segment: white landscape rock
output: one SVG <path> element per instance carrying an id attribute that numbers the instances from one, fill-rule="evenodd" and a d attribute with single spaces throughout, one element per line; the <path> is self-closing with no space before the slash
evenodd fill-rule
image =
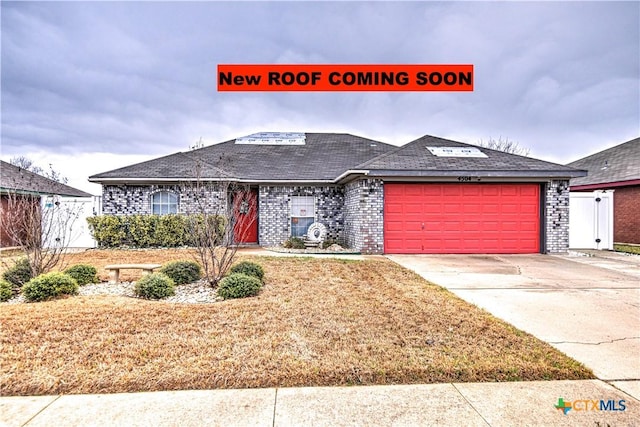
<path id="1" fill-rule="evenodd" d="M 175 285 L 175 295 L 162 299 L 161 301 L 176 303 L 188 303 L 192 304 L 207 303 L 214 303 L 222 300 L 222 298 L 217 296 L 217 292 L 203 279 L 193 283 L 180 285 Z M 110 284 L 106 282 L 85 285 L 79 287 L 78 295 L 83 296 L 98 296 L 102 295 L 113 296 L 120 296 L 138 298 L 134 292 L 135 282 L 120 282 L 116 284 Z M 6 302 L 8 304 L 27 303 L 22 293 Z"/>

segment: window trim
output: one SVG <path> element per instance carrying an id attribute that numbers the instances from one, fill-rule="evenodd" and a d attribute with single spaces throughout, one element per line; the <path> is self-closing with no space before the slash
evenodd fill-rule
<path id="1" fill-rule="evenodd" d="M 294 232 L 294 219 L 300 218 L 300 219 L 304 218 L 307 219 L 311 218 L 312 222 L 311 223 L 315 222 L 316 210 L 316 199 L 315 195 L 292 195 L 290 200 L 289 213 L 290 237 L 302 237 L 306 232 L 297 236 Z M 311 214 L 303 215 L 294 215 L 293 208 L 294 210 L 294 198 L 305 198 L 312 203 L 304 203 L 303 206 L 312 206 L 312 210 Z"/>
<path id="2" fill-rule="evenodd" d="M 179 207 L 179 201 L 180 199 L 179 194 L 171 190 L 166 190 L 164 189 L 155 191 L 150 194 L 150 211 L 152 215 L 160 215 L 177 214 Z M 161 199 L 163 194 L 167 194 L 167 203 L 161 201 L 155 204 L 155 199 L 157 195 Z M 174 203 L 171 203 L 171 198 L 175 199 L 175 211 L 171 213 L 171 207 Z M 155 206 L 160 206 L 160 212 L 155 212 Z M 162 206 L 167 206 L 167 212 L 163 212 Z"/>

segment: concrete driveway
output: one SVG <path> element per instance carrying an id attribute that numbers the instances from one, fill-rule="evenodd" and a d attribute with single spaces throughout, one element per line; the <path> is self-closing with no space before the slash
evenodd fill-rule
<path id="1" fill-rule="evenodd" d="M 630 380 L 626 385 L 632 388 L 637 397 L 640 387 L 640 333 L 640 256 L 631 256 L 607 252 L 594 251 L 592 256 L 518 255 L 390 255 L 388 258 L 416 272 L 429 281 L 445 287 L 463 299 L 480 307 L 517 327 L 543 340 L 592 369 L 599 378 L 607 381 Z"/>

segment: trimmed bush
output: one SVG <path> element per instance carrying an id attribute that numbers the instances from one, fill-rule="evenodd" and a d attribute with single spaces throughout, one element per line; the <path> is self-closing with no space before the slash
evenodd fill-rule
<path id="1" fill-rule="evenodd" d="M 283 243 L 283 247 L 287 248 L 298 249 L 305 249 L 305 247 L 304 240 L 298 237 L 290 237 L 288 240 Z"/>
<path id="2" fill-rule="evenodd" d="M 90 265 L 83 264 L 79 264 L 71 267 L 64 271 L 69 275 L 75 279 L 79 286 L 82 286 L 91 283 L 98 283 L 97 272 L 96 268 Z"/>
<path id="3" fill-rule="evenodd" d="M 163 273 L 153 273 L 142 277 L 142 278 L 136 282 L 134 290 L 136 295 L 147 299 L 161 299 L 175 294 L 174 281 Z"/>
<path id="4" fill-rule="evenodd" d="M 124 245 L 127 232 L 128 229 L 123 225 L 125 216 L 106 215 L 102 216 L 98 216 L 88 217 L 87 220 L 92 236 L 97 242 L 99 247 L 104 248 L 112 248 Z"/>
<path id="5" fill-rule="evenodd" d="M 11 283 L 4 280 L 0 280 L 0 302 L 4 302 L 12 298 L 13 296 L 13 286 Z"/>
<path id="6" fill-rule="evenodd" d="M 194 229 L 196 230 L 204 224 L 204 215 L 192 215 L 172 214 L 170 215 L 133 215 L 119 216 L 111 215 L 95 216 L 87 218 L 92 235 L 100 248 L 115 248 L 125 246 L 140 248 L 155 247 L 171 247 L 192 246 L 196 245 Z M 224 217 L 212 215 L 206 217 L 210 225 L 217 228 L 219 239 L 215 243 L 219 243 L 224 235 L 225 223 Z"/>
<path id="7" fill-rule="evenodd" d="M 159 271 L 173 280 L 176 285 L 180 285 L 197 281 L 201 278 L 201 268 L 198 263 L 191 261 L 175 261 L 165 264 Z"/>
<path id="8" fill-rule="evenodd" d="M 22 287 L 22 292 L 27 300 L 32 302 L 48 300 L 63 295 L 75 295 L 78 291 L 78 285 L 75 279 L 67 274 L 58 272 L 50 272 L 32 279 Z"/>
<path id="9" fill-rule="evenodd" d="M 16 261 L 14 265 L 3 273 L 2 278 L 6 281 L 10 283 L 16 288 L 20 288 L 26 283 L 33 278 L 33 273 L 31 267 L 27 258 L 21 258 Z"/>
<path id="10" fill-rule="evenodd" d="M 218 295 L 225 299 L 243 298 L 257 295 L 261 287 L 261 281 L 255 277 L 240 273 L 235 273 L 223 278 L 220 282 L 218 290 Z"/>
<path id="11" fill-rule="evenodd" d="M 264 271 L 261 265 L 253 262 L 247 261 L 243 261 L 231 267 L 230 272 L 232 274 L 239 273 L 258 278 L 262 283 L 264 276 Z"/>

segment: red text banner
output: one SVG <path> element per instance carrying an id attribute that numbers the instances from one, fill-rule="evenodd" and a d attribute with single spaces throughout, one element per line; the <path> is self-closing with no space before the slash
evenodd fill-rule
<path id="1" fill-rule="evenodd" d="M 325 64 L 313 65 L 309 64 L 297 65 L 275 64 L 271 65 L 257 64 L 219 64 L 218 69 L 218 92 L 343 92 L 388 91 L 410 92 L 423 91 L 444 91 L 469 92 L 474 90 L 474 72 L 473 65 L 467 64 L 441 65 L 331 65 Z"/>

